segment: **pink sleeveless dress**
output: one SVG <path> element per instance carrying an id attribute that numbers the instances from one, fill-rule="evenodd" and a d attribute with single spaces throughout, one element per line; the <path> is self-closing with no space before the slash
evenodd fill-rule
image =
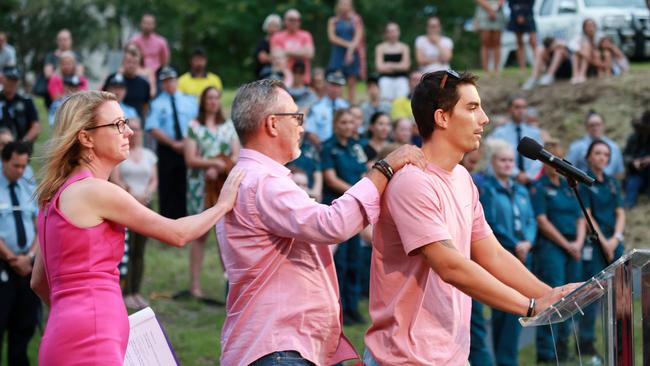
<path id="1" fill-rule="evenodd" d="M 123 365 L 128 340 L 129 330 L 128 319 L 119 284 L 118 264 L 124 252 L 124 227 L 107 221 L 90 228 L 80 228 L 71 223 L 58 208 L 58 202 L 61 192 L 72 183 L 91 176 L 90 172 L 82 171 L 68 179 L 51 200 L 42 207 L 38 216 L 38 233 L 50 294 L 51 307 L 45 331 L 39 350 L 39 366 L 102 365 Z"/>

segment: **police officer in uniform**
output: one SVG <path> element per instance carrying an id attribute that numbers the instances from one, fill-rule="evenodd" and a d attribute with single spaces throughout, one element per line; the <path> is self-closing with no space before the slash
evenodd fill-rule
<path id="1" fill-rule="evenodd" d="M 37 111 L 31 98 L 24 96 L 18 92 L 18 87 L 20 76 L 18 69 L 14 67 L 9 67 L 4 69 L 5 82 L 4 88 L 0 94 L 0 127 L 7 127 L 12 133 L 17 141 L 25 141 L 31 144 L 36 140 L 40 131 L 40 125 Z"/>
<path id="2" fill-rule="evenodd" d="M 515 163 L 515 158 L 512 146 L 503 140 L 502 144 L 494 148 L 491 159 L 494 175 L 487 178 L 481 191 L 480 200 L 483 206 L 486 219 L 499 242 L 510 252 L 530 269 L 532 262 L 531 250 L 536 239 L 537 229 L 536 219 L 528 191 L 525 186 L 516 181 L 512 176 Z M 518 343 L 521 327 L 518 321 L 518 316 L 492 308 L 492 322 L 493 346 L 497 366 L 518 366 Z"/>
<path id="3" fill-rule="evenodd" d="M 2 171 L 0 175 L 0 345 L 3 345 L 3 336 L 7 335 L 8 345 L 8 366 L 29 365 L 27 350 L 28 345 L 35 332 L 40 316 L 40 300 L 30 288 L 30 281 L 36 249 L 36 232 L 34 223 L 38 211 L 34 197 L 35 186 L 23 178 L 28 165 L 30 148 L 26 142 L 9 142 L 2 150 Z"/>
<path id="4" fill-rule="evenodd" d="M 531 195 L 538 226 L 538 237 L 533 256 L 533 265 L 534 273 L 543 281 L 550 286 L 554 287 L 571 282 L 578 282 L 582 276 L 581 263 L 581 258 L 586 226 L 579 204 L 567 181 L 549 166 L 544 166 L 545 175 L 536 182 L 531 189 Z M 557 357 L 560 362 L 568 358 L 568 351 L 567 346 L 571 323 L 565 322 L 558 325 L 553 325 L 553 330 L 546 326 L 536 329 L 537 361 L 556 363 L 556 353 L 554 348 L 552 331 L 555 336 L 557 348 Z M 562 157 L 564 153 L 557 141 L 545 143 L 545 148 L 553 154 Z"/>
<path id="5" fill-rule="evenodd" d="M 599 236 L 600 243 L 586 243 L 583 253 L 583 279 L 587 280 L 602 270 L 609 264 L 605 262 L 604 256 L 610 263 L 622 255 L 624 250 L 623 239 L 623 234 L 625 223 L 625 213 L 623 207 L 622 191 L 619 181 L 614 177 L 605 173 L 610 161 L 612 152 L 609 144 L 605 140 L 594 139 L 588 148 L 585 158 L 589 166 L 588 174 L 595 179 L 594 184 L 590 187 L 582 185 L 580 189 L 580 194 Z M 598 307 L 595 303 L 584 309 L 584 315 L 580 320 L 580 350 L 582 354 L 587 355 L 593 358 L 598 356 L 595 349 L 595 320 Z M 605 256 L 602 254 L 605 247 Z"/>
<path id="6" fill-rule="evenodd" d="M 160 214 L 166 217 L 174 219 L 186 216 L 187 173 L 183 152 L 183 139 L 187 134 L 188 123 L 198 114 L 198 107 L 194 98 L 177 91 L 177 72 L 171 66 L 163 66 L 160 71 L 158 76 L 163 91 L 152 101 L 149 115 L 145 123 L 146 128 L 157 141 L 158 168 L 159 180 L 159 200 Z"/>
<path id="7" fill-rule="evenodd" d="M 340 109 L 335 112 L 333 122 L 334 135 L 322 145 L 321 160 L 324 182 L 323 203 L 328 205 L 361 179 L 363 174 L 367 172 L 367 158 L 361 144 L 352 138 L 354 131 L 354 119 L 348 109 Z M 358 304 L 361 291 L 361 270 L 362 265 L 360 243 L 360 235 L 355 236 L 339 245 L 334 256 L 341 296 L 344 324 L 364 323 L 365 320 L 358 310 Z"/>

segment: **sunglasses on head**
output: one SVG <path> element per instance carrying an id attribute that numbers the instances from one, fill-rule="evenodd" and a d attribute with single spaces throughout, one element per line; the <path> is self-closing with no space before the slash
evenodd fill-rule
<path id="1" fill-rule="evenodd" d="M 457 80 L 460 79 L 460 76 L 457 71 L 456 71 L 452 69 L 447 69 L 444 74 L 439 85 L 439 89 L 444 89 L 446 85 L 447 81 L 450 76 Z"/>

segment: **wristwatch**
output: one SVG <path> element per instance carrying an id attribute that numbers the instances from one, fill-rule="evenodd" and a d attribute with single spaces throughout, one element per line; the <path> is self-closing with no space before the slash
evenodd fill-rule
<path id="1" fill-rule="evenodd" d="M 615 233 L 614 237 L 620 242 L 624 241 L 624 237 L 623 233 L 618 232 L 616 233 Z"/>

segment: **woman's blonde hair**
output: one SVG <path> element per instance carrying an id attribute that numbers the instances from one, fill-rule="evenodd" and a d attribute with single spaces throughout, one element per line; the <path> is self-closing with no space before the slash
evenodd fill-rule
<path id="1" fill-rule="evenodd" d="M 58 107 L 55 117 L 55 129 L 50 139 L 46 144 L 44 155 L 46 161 L 39 173 L 40 182 L 35 193 L 39 204 L 42 205 L 51 199 L 82 160 L 82 147 L 78 139 L 78 133 L 83 130 L 94 126 L 98 108 L 106 102 L 117 100 L 114 94 L 101 91 L 83 91 L 70 96 Z"/>

